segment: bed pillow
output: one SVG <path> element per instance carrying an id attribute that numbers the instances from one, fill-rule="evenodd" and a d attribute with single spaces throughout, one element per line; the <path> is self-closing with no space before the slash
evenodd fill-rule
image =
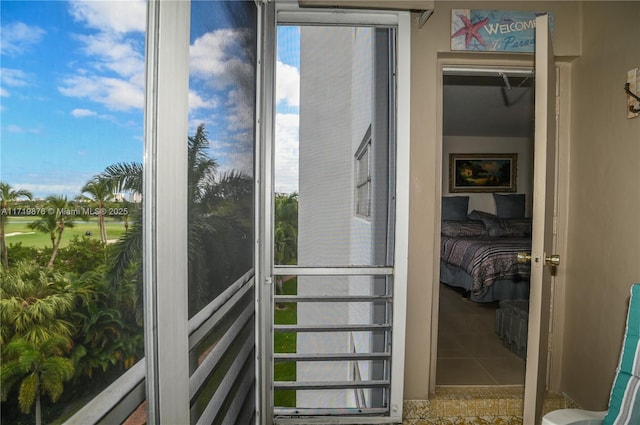
<path id="1" fill-rule="evenodd" d="M 527 227 L 526 223 L 521 219 L 503 219 L 493 214 L 477 210 L 473 210 L 468 216 L 469 220 L 481 221 L 486 228 L 489 236 L 494 237 L 521 237 L 528 236 L 526 232 L 528 228 L 530 235 L 530 225 Z"/>
<path id="2" fill-rule="evenodd" d="M 441 230 L 442 235 L 450 237 L 472 237 L 487 236 L 488 233 L 487 229 L 483 223 L 479 221 L 442 221 Z"/>
<path id="3" fill-rule="evenodd" d="M 532 218 L 518 218 L 516 219 L 506 219 L 508 222 L 508 224 L 514 231 L 523 236 L 530 236 L 532 233 Z"/>
<path id="4" fill-rule="evenodd" d="M 461 221 L 467 219 L 469 196 L 454 196 L 452 197 L 442 197 L 442 220 L 457 220 Z"/>
<path id="5" fill-rule="evenodd" d="M 468 220 L 481 221 L 485 222 L 483 221 L 488 220 L 486 221 L 491 222 L 493 220 L 497 220 L 498 217 L 495 215 L 487 212 L 476 210 L 475 209 L 467 216 Z"/>
<path id="6" fill-rule="evenodd" d="M 499 226 L 498 218 L 496 215 L 482 211 L 474 210 L 466 217 L 470 220 L 477 221 L 481 221 L 488 230 L 497 226 Z"/>
<path id="7" fill-rule="evenodd" d="M 503 195 L 494 193 L 493 196 L 495 201 L 497 218 L 525 218 L 525 203 L 526 201 L 525 194 L 515 194 Z"/>

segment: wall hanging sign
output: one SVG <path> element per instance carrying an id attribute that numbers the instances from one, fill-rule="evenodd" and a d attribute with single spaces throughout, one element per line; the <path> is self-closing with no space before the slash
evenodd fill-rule
<path id="1" fill-rule="evenodd" d="M 450 173 L 449 180 L 449 192 L 453 193 L 468 192 L 516 192 L 517 188 L 516 182 L 517 178 L 517 153 L 499 154 L 473 154 L 451 153 L 449 169 Z"/>
<path id="2" fill-rule="evenodd" d="M 534 52 L 535 42 L 535 17 L 542 15 L 549 14 L 551 32 L 553 28 L 553 17 L 551 13 L 545 12 L 517 11 L 487 10 L 459 9 L 452 9 L 451 32 L 451 50 L 458 51 L 528 52 Z"/>

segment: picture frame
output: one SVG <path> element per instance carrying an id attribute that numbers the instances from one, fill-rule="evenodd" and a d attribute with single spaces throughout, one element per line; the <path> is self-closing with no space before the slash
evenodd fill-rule
<path id="1" fill-rule="evenodd" d="M 476 193 L 483 192 L 517 192 L 517 153 L 450 153 L 449 158 L 449 193 L 472 192 Z"/>

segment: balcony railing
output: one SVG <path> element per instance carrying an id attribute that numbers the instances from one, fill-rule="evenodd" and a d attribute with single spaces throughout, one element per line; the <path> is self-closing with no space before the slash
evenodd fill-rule
<path id="1" fill-rule="evenodd" d="M 284 395 L 295 392 L 295 399 L 290 396 L 287 400 L 296 404 L 276 405 L 273 410 L 273 422 L 278 425 L 285 424 L 319 423 L 322 419 L 330 423 L 388 423 L 389 408 L 392 316 L 393 284 L 390 268 L 342 269 L 337 270 L 332 269 L 324 276 L 315 270 L 299 269 L 296 294 L 274 295 L 273 306 L 296 305 L 297 319 L 294 323 L 279 323 L 274 309 L 273 333 L 278 334 L 290 334 L 297 343 L 295 347 L 275 347 L 273 355 L 274 367 L 280 363 L 295 363 L 295 378 L 283 380 L 276 374 L 272 389 Z M 291 268 L 283 267 L 275 272 L 286 277 Z M 334 422 L 339 417 L 344 417 L 342 422 Z M 300 339 L 305 337 L 305 341 L 301 346 Z M 307 276 L 312 276 L 311 280 L 304 280 Z M 335 277 L 342 273 L 341 280 Z"/>
<path id="2" fill-rule="evenodd" d="M 217 337 L 206 352 L 198 357 L 190 378 L 190 398 L 192 402 L 192 423 L 201 424 L 209 424 L 223 412 L 222 424 L 246 423 L 255 413 L 255 399 L 252 395 L 255 379 L 255 371 L 252 353 L 255 347 L 255 336 L 253 321 L 255 316 L 254 289 L 254 271 L 250 270 L 192 318 L 189 322 L 189 350 L 193 351 L 214 332 L 218 332 Z M 111 424 L 124 422 L 146 399 L 145 383 L 146 363 L 144 357 L 130 369 L 64 423 L 68 425 Z M 225 330 L 223 321 L 228 321 L 230 313 L 242 310 Z M 201 397 L 204 392 L 208 395 L 205 403 L 195 403 L 196 398 Z M 225 371 L 221 376 L 213 374 L 224 367 Z M 229 354 L 233 349 L 233 362 L 228 362 Z"/>

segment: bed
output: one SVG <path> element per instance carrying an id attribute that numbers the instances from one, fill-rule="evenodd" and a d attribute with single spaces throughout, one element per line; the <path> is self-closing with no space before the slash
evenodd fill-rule
<path id="1" fill-rule="evenodd" d="M 508 299 L 529 299 L 530 263 L 518 263 L 517 252 L 531 252 L 531 220 L 523 218 L 499 218 L 492 214 L 480 211 L 474 211 L 463 220 L 443 220 L 442 225 L 440 281 L 445 284 L 467 290 L 470 299 L 477 302 L 489 302 Z"/>

